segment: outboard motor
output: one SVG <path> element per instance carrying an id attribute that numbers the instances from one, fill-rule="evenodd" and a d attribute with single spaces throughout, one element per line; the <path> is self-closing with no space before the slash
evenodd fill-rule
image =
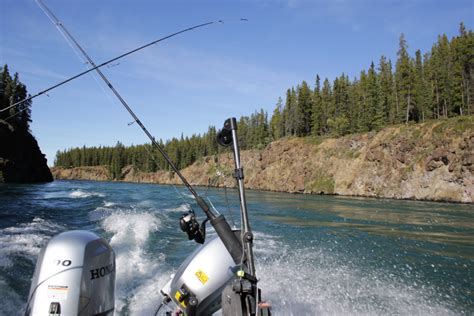
<path id="1" fill-rule="evenodd" d="M 226 249 L 220 238 L 214 237 L 201 246 L 184 261 L 172 279 L 165 286 L 161 291 L 165 298 L 164 302 L 167 303 L 171 300 L 189 315 L 210 315 L 221 308 L 221 294 L 223 289 L 235 274 L 236 270 L 234 260 Z"/>
<path id="2" fill-rule="evenodd" d="M 114 309 L 115 275 L 115 254 L 107 241 L 91 232 L 80 230 L 75 230 L 62 233 L 52 238 L 40 253 L 33 278 L 25 315 L 113 315 Z"/>

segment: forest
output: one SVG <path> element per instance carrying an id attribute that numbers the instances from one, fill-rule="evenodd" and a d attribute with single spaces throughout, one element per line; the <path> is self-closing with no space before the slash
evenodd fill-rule
<path id="1" fill-rule="evenodd" d="M 248 116 L 243 116 L 238 119 L 239 138 L 242 149 L 261 149 L 271 142 L 284 137 L 337 137 L 353 133 L 361 133 L 378 130 L 389 125 L 415 123 L 441 119 L 457 116 L 474 114 L 473 88 L 474 72 L 474 34 L 461 23 L 458 35 L 450 39 L 445 35 L 440 35 L 429 52 L 423 53 L 418 49 L 413 57 L 409 55 L 407 41 L 404 34 L 400 35 L 396 63 L 382 55 L 377 63 L 371 62 L 368 68 L 361 71 L 359 76 L 352 79 L 343 73 L 331 82 L 316 75 L 313 88 L 306 81 L 287 89 L 284 101 L 280 96 L 271 117 L 262 109 Z M 119 142 L 114 146 L 72 148 L 57 152 L 55 166 L 68 167 L 108 165 L 113 178 L 118 178 L 124 165 L 133 165 L 140 170 L 150 172 L 169 168 L 150 144 L 126 146 Z M 215 141 L 217 129 L 211 125 L 206 133 L 187 137 L 174 138 L 166 141 L 160 140 L 162 146 L 179 168 L 184 168 L 202 157 L 216 154 L 221 151 Z M 29 119 L 25 112 L 25 117 L 18 118 L 19 122 Z"/>
<path id="2" fill-rule="evenodd" d="M 0 71 L 0 121 L 7 122 L 15 129 L 28 131 L 31 120 L 31 100 L 23 103 L 15 107 L 10 108 L 9 110 L 3 111 L 2 110 L 17 102 L 27 98 L 28 95 L 26 86 L 20 82 L 18 73 L 16 73 L 12 76 L 6 63 Z"/>

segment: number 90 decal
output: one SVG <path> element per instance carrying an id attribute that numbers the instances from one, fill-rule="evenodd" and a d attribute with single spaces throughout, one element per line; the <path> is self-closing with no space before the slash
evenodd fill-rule
<path id="1" fill-rule="evenodd" d="M 72 261 L 70 260 L 54 260 L 54 264 L 57 266 L 62 266 L 66 267 L 71 265 L 72 263 Z"/>

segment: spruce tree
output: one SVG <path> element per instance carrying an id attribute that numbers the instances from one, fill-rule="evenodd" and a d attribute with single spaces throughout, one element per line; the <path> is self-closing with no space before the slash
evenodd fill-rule
<path id="1" fill-rule="evenodd" d="M 332 112 L 333 114 L 332 89 L 328 79 L 326 78 L 323 83 L 323 86 L 321 92 L 321 98 L 322 120 L 322 125 L 321 129 L 323 134 L 329 133 L 328 120 L 331 117 Z"/>
<path id="2" fill-rule="evenodd" d="M 384 122 L 384 114 L 382 109 L 380 106 L 380 88 L 378 80 L 378 76 L 375 70 L 375 66 L 372 61 L 370 67 L 368 71 L 366 91 L 367 99 L 367 126 L 366 124 L 368 130 L 378 129 L 383 126 Z"/>
<path id="3" fill-rule="evenodd" d="M 311 124 L 312 102 L 312 98 L 311 91 L 306 81 L 303 81 L 299 87 L 298 92 L 297 106 L 297 110 L 298 114 L 297 113 L 296 131 L 296 135 L 301 137 L 309 135 L 311 132 Z"/>
<path id="4" fill-rule="evenodd" d="M 379 127 L 384 126 L 389 122 L 393 121 L 393 119 L 395 108 L 395 102 L 393 84 L 393 79 L 391 61 L 387 60 L 385 56 L 381 56 L 379 63 L 379 72 L 378 79 L 380 88 L 379 99 L 379 103 L 376 112 L 375 126 Z M 382 122 L 382 125 L 379 124 Z"/>
<path id="5" fill-rule="evenodd" d="M 403 33 L 400 36 L 399 45 L 399 49 L 397 53 L 398 58 L 396 65 L 396 74 L 395 74 L 397 86 L 397 94 L 400 107 L 398 109 L 397 118 L 401 121 L 403 116 L 402 107 L 405 113 L 404 118 L 405 123 L 407 123 L 413 110 L 413 67 L 412 62 L 410 58 L 407 50 L 408 46 Z"/>
<path id="6" fill-rule="evenodd" d="M 279 139 L 279 138 L 283 137 L 284 133 L 284 125 L 282 109 L 283 105 L 283 101 L 282 101 L 281 97 L 279 97 L 276 105 L 270 122 L 271 134 L 272 139 L 275 140 Z"/>
<path id="7" fill-rule="evenodd" d="M 313 93 L 312 109 L 311 126 L 311 134 L 314 136 L 321 135 L 323 127 L 323 112 L 322 108 L 321 89 L 320 77 L 317 74 L 316 78 L 315 87 Z"/>

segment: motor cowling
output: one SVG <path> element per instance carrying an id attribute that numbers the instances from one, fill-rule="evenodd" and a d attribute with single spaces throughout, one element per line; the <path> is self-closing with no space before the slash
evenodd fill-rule
<path id="1" fill-rule="evenodd" d="M 223 289 L 231 279 L 235 276 L 236 267 L 232 257 L 218 237 L 215 237 L 208 240 L 186 259 L 182 264 L 172 279 L 162 290 L 162 294 L 170 299 L 188 315 L 210 315 L 221 308 L 221 293 Z"/>
<path id="2" fill-rule="evenodd" d="M 115 254 L 106 240 L 89 231 L 76 230 L 62 233 L 52 238 L 40 253 L 33 278 L 26 310 L 26 315 L 113 315 L 114 309 L 115 277 Z"/>

